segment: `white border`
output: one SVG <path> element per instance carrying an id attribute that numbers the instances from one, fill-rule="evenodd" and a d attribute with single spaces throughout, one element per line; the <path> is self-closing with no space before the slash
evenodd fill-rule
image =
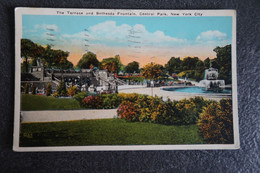
<path id="1" fill-rule="evenodd" d="M 237 79 L 236 56 L 236 10 L 134 10 L 126 9 L 128 10 L 116 9 L 85 9 L 43 8 L 16 8 L 15 11 L 15 88 L 14 125 L 13 148 L 14 151 L 24 152 L 49 151 L 109 151 L 132 150 L 200 150 L 223 149 L 240 149 L 239 134 L 238 117 L 237 94 Z M 204 16 L 232 16 L 232 92 L 233 114 L 234 144 L 202 144 L 196 145 L 192 144 L 182 145 L 126 145 L 122 146 L 118 145 L 108 146 L 81 146 L 59 147 L 19 147 L 20 121 L 20 79 L 21 69 L 20 62 L 21 64 L 20 51 L 20 40 L 22 37 L 22 15 L 26 14 L 33 15 L 60 15 L 62 14 L 57 14 L 57 10 L 65 13 L 61 15 L 68 15 L 67 11 L 79 12 L 83 12 L 83 14 L 77 14 L 73 16 L 97 16 L 95 15 L 86 15 L 86 13 L 92 12 L 96 15 L 96 12 L 100 12 L 109 13 L 113 12 L 116 14 L 112 16 L 122 16 L 117 14 L 117 12 L 126 13 L 131 13 L 132 12 L 138 14 L 135 16 L 142 16 L 149 17 L 152 15 L 140 15 L 140 12 L 150 13 L 154 13 L 153 17 L 164 17 L 157 14 L 158 13 L 165 13 L 169 16 L 166 17 L 179 17 L 184 16 L 184 13 L 191 13 L 191 16 L 186 16 L 187 17 L 193 17 L 197 15 L 194 15 L 200 13 Z M 179 13 L 179 16 L 172 16 L 171 13 Z M 104 16 L 107 14 L 99 15 L 100 16 Z M 123 15 L 126 16 L 133 16 L 131 15 Z"/>

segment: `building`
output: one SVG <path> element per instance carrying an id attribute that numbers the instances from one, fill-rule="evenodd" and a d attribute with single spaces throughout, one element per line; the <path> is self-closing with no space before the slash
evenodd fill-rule
<path id="1" fill-rule="evenodd" d="M 96 92 L 107 91 L 114 93 L 118 91 L 118 85 L 122 85 L 126 84 L 124 81 L 117 78 L 113 74 L 108 72 L 107 70 L 91 69 L 70 70 L 52 69 L 45 68 L 41 62 L 37 62 L 37 66 L 33 66 L 30 68 L 30 72 L 21 74 L 21 92 L 24 92 L 24 84 L 28 82 L 29 88 L 36 87 L 37 93 L 41 93 L 45 94 L 46 87 L 49 82 L 52 87 L 53 92 L 55 92 L 61 80 L 64 81 L 67 88 L 71 86 L 76 86 L 82 91 Z"/>

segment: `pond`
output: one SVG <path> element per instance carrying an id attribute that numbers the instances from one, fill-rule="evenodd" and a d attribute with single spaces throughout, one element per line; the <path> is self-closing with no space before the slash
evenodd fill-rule
<path id="1" fill-rule="evenodd" d="M 223 89 L 221 92 L 207 91 L 200 87 L 183 87 L 179 88 L 163 88 L 163 90 L 170 91 L 178 92 L 189 93 L 194 93 L 209 94 L 215 94 L 219 93 L 230 94 L 232 93 L 232 90 L 230 89 Z"/>

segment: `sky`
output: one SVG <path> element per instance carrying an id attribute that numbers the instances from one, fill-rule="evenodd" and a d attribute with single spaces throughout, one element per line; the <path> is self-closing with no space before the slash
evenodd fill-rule
<path id="1" fill-rule="evenodd" d="M 90 51 L 96 54 L 99 60 L 120 55 L 122 63 L 126 65 L 128 62 L 137 61 L 142 66 L 150 62 L 154 62 L 165 65 L 171 57 L 179 57 L 183 58 L 189 56 L 194 57 L 198 57 L 203 60 L 208 57 L 215 58 L 217 54 L 212 50 L 218 46 L 224 46 L 232 43 L 232 17 L 213 17 L 209 16 L 199 17 L 152 17 L 108 16 L 68 16 L 46 15 L 23 15 L 22 19 L 23 33 L 23 38 L 29 39 L 36 43 L 43 45 L 52 44 L 54 49 L 60 49 L 71 52 L 68 58 L 75 66 L 85 52 Z"/>

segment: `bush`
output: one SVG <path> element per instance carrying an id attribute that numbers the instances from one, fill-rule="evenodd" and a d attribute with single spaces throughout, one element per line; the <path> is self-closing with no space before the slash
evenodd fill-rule
<path id="1" fill-rule="evenodd" d="M 220 144 L 233 143 L 233 127 L 232 106 L 232 100 L 230 99 L 223 99 L 218 102 L 218 103 L 214 102 L 209 105 L 205 107 L 197 124 L 198 124 L 200 132 L 206 141 L 211 144 Z"/>
<path id="2" fill-rule="evenodd" d="M 124 119 L 128 121 L 136 121 L 140 120 L 138 118 L 139 113 L 136 105 L 133 103 L 129 101 L 123 101 L 120 105 L 117 111 L 118 115 L 121 119 Z"/>
<path id="3" fill-rule="evenodd" d="M 78 86 L 72 86 L 68 88 L 68 95 L 71 96 L 72 96 L 76 95 L 79 91 L 80 90 L 76 87 Z"/>
<path id="4" fill-rule="evenodd" d="M 154 122 L 156 119 L 159 114 L 160 116 L 159 106 L 162 106 L 163 103 L 161 98 L 148 96 L 142 95 L 144 96 L 139 96 L 135 104 L 137 104 L 139 109 L 140 113 L 139 121 L 148 122 Z"/>
<path id="5" fill-rule="evenodd" d="M 119 106 L 123 99 L 121 98 L 123 97 L 118 97 L 117 94 L 105 94 L 101 96 L 102 98 L 102 107 L 106 109 L 113 108 L 115 108 Z"/>
<path id="6" fill-rule="evenodd" d="M 191 100 L 184 99 L 176 103 L 175 108 L 176 106 L 176 119 L 175 124 L 183 125 L 194 124 L 196 123 L 199 115 L 197 110 L 196 107 L 195 103 L 190 101 Z"/>
<path id="7" fill-rule="evenodd" d="M 175 110 L 176 109 L 175 106 L 174 102 L 173 102 L 168 99 L 169 100 L 165 102 L 167 103 L 161 104 L 157 107 L 158 111 L 160 114 L 157 116 L 156 117 L 155 122 L 157 123 L 164 124 L 168 125 L 175 124 L 176 121 Z"/>
<path id="8" fill-rule="evenodd" d="M 101 108 L 102 108 L 102 99 L 98 96 L 93 95 L 85 97 L 82 101 L 82 105 L 86 108 L 96 109 Z"/>
<path id="9" fill-rule="evenodd" d="M 61 80 L 57 88 L 57 95 L 60 96 L 67 96 L 67 91 L 66 86 L 63 80 Z"/>
<path id="10" fill-rule="evenodd" d="M 77 100 L 80 104 L 81 106 L 82 104 L 82 100 L 86 97 L 88 96 L 88 92 L 86 91 L 81 92 L 79 93 L 74 95 L 73 98 L 73 99 Z"/>
<path id="11" fill-rule="evenodd" d="M 117 95 L 117 96 L 122 98 L 122 100 L 126 100 L 131 102 L 135 102 L 138 98 L 138 97 L 143 96 L 141 94 L 133 93 L 128 94 L 126 93 L 120 93 L 118 94 Z"/>
<path id="12" fill-rule="evenodd" d="M 46 87 L 46 96 L 50 96 L 52 93 L 52 88 L 50 83 L 48 83 Z"/>

